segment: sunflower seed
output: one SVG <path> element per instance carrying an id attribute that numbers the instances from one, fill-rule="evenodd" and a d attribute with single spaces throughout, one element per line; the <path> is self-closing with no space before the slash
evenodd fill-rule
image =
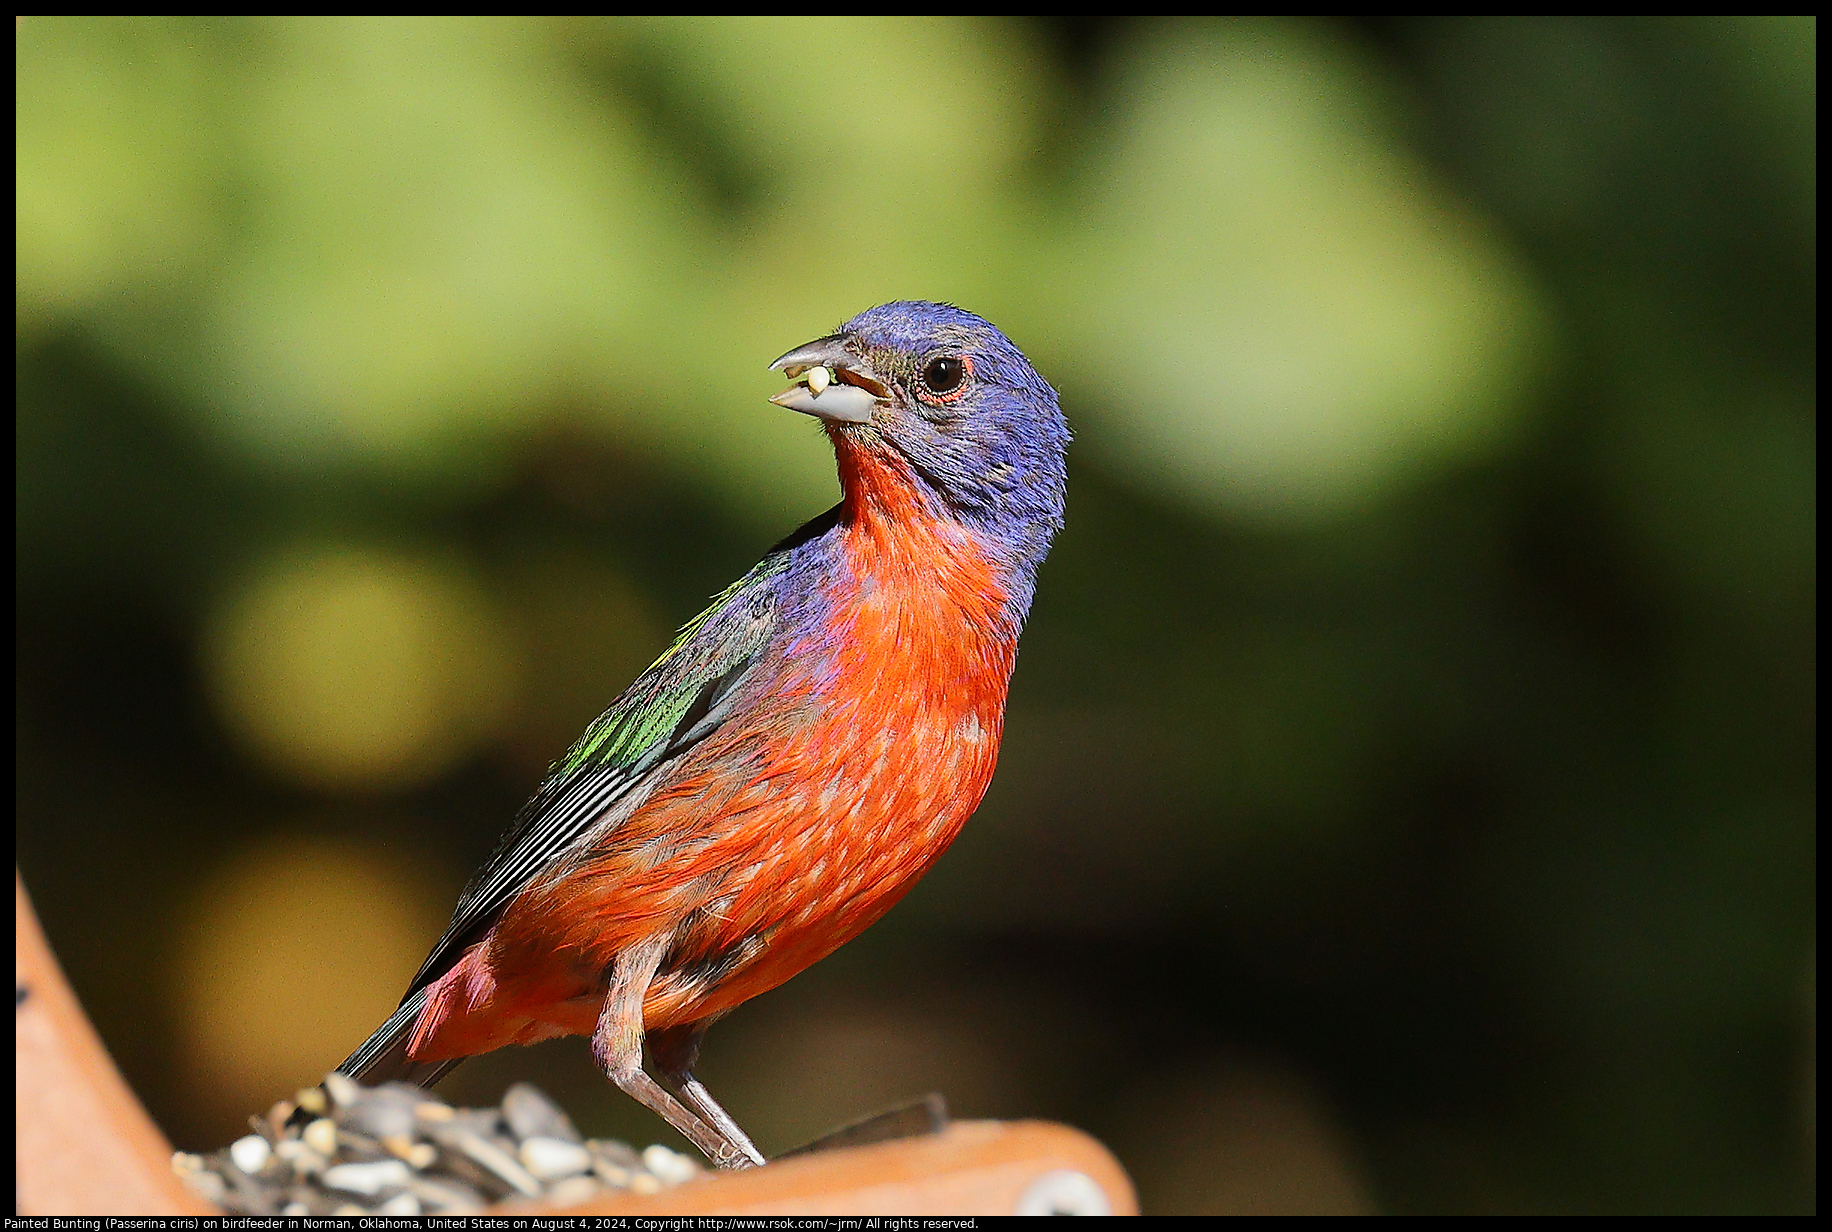
<path id="1" fill-rule="evenodd" d="M 435 1161 L 439 1152 L 431 1143 L 418 1142 L 405 1133 L 382 1138 L 381 1143 L 382 1148 L 414 1169 L 423 1171 Z"/>
<path id="2" fill-rule="evenodd" d="M 581 1143 L 582 1136 L 562 1109 L 530 1083 L 517 1083 L 508 1088 L 501 1102 L 502 1113 L 511 1131 L 518 1140 L 525 1140 L 540 1137 L 563 1140 L 570 1143 Z"/>
<path id="3" fill-rule="evenodd" d="M 499 1147 L 475 1134 L 462 1131 L 453 1136 L 451 1145 L 475 1163 L 501 1179 L 522 1195 L 531 1197 L 540 1196 L 541 1186 L 516 1160 Z"/>
<path id="4" fill-rule="evenodd" d="M 307 1088 L 249 1121 L 254 1131 L 211 1155 L 175 1153 L 171 1166 L 199 1195 L 233 1213 L 253 1215 L 472 1215 L 484 1212 L 490 1202 L 506 1197 L 542 1198 L 559 1206 L 583 1202 L 608 1188 L 650 1194 L 699 1175 L 701 1169 L 690 1158 L 658 1145 L 639 1153 L 624 1143 L 600 1139 L 585 1141 L 557 1103 L 529 1084 L 512 1086 L 498 1107 L 457 1108 L 402 1082 L 366 1089 L 342 1074 L 330 1074 L 321 1087 Z"/>
<path id="5" fill-rule="evenodd" d="M 377 1139 L 413 1133 L 416 1106 L 424 1100 L 424 1093 L 406 1084 L 392 1083 L 381 1087 L 366 1090 L 360 1099 L 340 1107 L 339 1123 Z"/>
<path id="6" fill-rule="evenodd" d="M 301 1176 L 315 1175 L 324 1169 L 328 1162 L 325 1156 L 299 1139 L 288 1139 L 276 1145 L 275 1153 L 289 1165 L 295 1174 Z"/>
<path id="7" fill-rule="evenodd" d="M 333 1071 L 326 1074 L 322 1087 L 334 1104 L 339 1107 L 346 1107 L 359 1101 L 364 1096 L 364 1089 L 350 1077 L 337 1071 Z"/>

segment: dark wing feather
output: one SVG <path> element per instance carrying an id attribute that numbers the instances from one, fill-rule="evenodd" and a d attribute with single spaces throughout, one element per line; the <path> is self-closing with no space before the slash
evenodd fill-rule
<path id="1" fill-rule="evenodd" d="M 429 1088 L 458 1064 L 458 1060 L 418 1063 L 407 1057 L 406 1048 L 425 1000 L 426 990 L 422 988 L 411 993 L 397 1010 L 369 1040 L 338 1067 L 340 1071 L 375 1084 L 387 1081 L 404 1081 Z"/>
<path id="2" fill-rule="evenodd" d="M 634 789 L 651 782 L 656 771 L 716 730 L 728 718 L 740 685 L 764 655 L 777 615 L 772 579 L 787 567 L 787 549 L 815 527 L 831 525 L 831 514 L 794 536 L 713 601 L 554 767 L 461 896 L 450 923 L 423 964 L 396 1013 L 338 1068 L 372 1082 L 400 1078 L 428 1085 L 456 1063 L 417 1064 L 407 1059 L 405 1048 L 424 1001 L 425 989 L 450 969 L 524 887 L 570 853 L 607 812 Z"/>

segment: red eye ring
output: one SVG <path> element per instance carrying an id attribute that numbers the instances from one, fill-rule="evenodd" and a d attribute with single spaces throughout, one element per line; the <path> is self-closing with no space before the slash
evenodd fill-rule
<path id="1" fill-rule="evenodd" d="M 969 355 L 954 356 L 937 356 L 925 366 L 919 378 L 917 396 L 925 402 L 934 405 L 945 405 L 960 400 L 968 392 L 974 371 L 973 361 Z M 939 366 L 951 363 L 959 363 L 960 373 L 954 384 L 943 391 L 937 392 L 931 386 L 931 373 Z"/>

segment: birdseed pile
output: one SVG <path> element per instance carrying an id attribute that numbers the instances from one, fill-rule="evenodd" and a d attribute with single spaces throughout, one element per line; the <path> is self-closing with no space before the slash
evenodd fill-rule
<path id="1" fill-rule="evenodd" d="M 610 1190 L 653 1193 L 693 1178 L 702 1171 L 700 1163 L 657 1144 L 639 1152 L 619 1141 L 583 1138 L 564 1112 L 536 1088 L 525 1083 L 510 1087 L 498 1108 L 457 1108 L 405 1082 L 366 1087 L 333 1072 L 321 1086 L 304 1090 L 250 1121 L 255 1132 L 210 1155 L 174 1154 L 173 1169 L 201 1196 L 233 1213 L 269 1215 L 364 1215 L 477 1214 L 494 1202 L 512 1198 L 573 1205 Z"/>

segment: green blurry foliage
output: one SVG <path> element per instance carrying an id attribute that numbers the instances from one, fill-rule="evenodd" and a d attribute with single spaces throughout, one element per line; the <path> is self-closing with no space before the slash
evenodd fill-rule
<path id="1" fill-rule="evenodd" d="M 1157 28 L 1117 57 L 1110 122 L 1098 127 L 1072 190 L 1044 201 L 1031 162 L 1059 85 L 1048 72 L 1025 71 L 1018 26 L 957 21 L 319 19 L 48 22 L 21 35 L 20 312 L 28 330 L 47 327 L 58 304 L 95 317 L 130 364 L 162 380 L 227 443 L 269 466 L 307 470 L 343 459 L 403 482 L 488 482 L 543 405 L 578 398 L 626 435 L 702 467 L 735 508 L 772 525 L 815 502 L 831 481 L 802 434 L 752 406 L 788 319 L 817 332 L 855 309 L 894 297 L 980 304 L 1069 380 L 1115 406 L 1110 440 L 1128 465 L 1167 478 L 1197 501 L 1277 514 L 1340 505 L 1488 441 L 1516 408 L 1519 384 L 1542 349 L 1537 301 L 1517 264 L 1487 229 L 1393 146 L 1380 75 L 1339 42 L 1297 25 Z M 757 48 L 846 47 L 845 67 L 797 73 Z M 735 171 L 708 183 L 694 139 L 709 140 Z M 688 134 L 645 125 L 645 111 L 666 110 Z"/>
<path id="2" fill-rule="evenodd" d="M 1062 390 L 1075 429 L 1068 527 L 1042 576 L 993 791 L 950 855 L 880 927 L 714 1033 L 704 1074 L 775 1150 L 871 1103 L 940 1084 L 963 1115 L 1064 1117 L 1102 1133 L 1137 1171 L 1148 1210 L 1800 1211 L 1813 1205 L 1816 21 L 1805 18 L 1164 22 L 1146 19 L 26 18 L 16 40 L 20 860 L 55 945 L 115 1055 L 180 1146 L 215 1147 L 265 1098 L 341 1058 L 430 939 L 414 921 L 456 892 L 543 768 L 710 595 L 834 495 L 830 449 L 806 421 L 765 406 L 773 356 L 888 298 L 948 298 L 999 321 Z M 564 1041 L 467 1064 L 447 1093 L 482 1101 L 521 1076 L 551 1083 L 588 1129 L 652 1139 L 658 1130 Z M 318 957 L 336 920 L 362 928 L 365 946 Z"/>
<path id="3" fill-rule="evenodd" d="M 1400 477 L 1491 447 L 1519 411 L 1520 387 L 1544 356 L 1546 322 L 1530 280 L 1489 228 L 1397 143 L 1393 92 L 1376 67 L 1346 43 L 1309 26 L 1281 24 L 1151 26 L 1116 60 L 1113 106 L 1085 168 L 1085 199 L 1073 201 L 1055 324 L 1077 342 L 1059 365 L 1091 402 L 1110 408 L 1121 465 L 1209 506 L 1275 518 L 1359 503 Z"/>

